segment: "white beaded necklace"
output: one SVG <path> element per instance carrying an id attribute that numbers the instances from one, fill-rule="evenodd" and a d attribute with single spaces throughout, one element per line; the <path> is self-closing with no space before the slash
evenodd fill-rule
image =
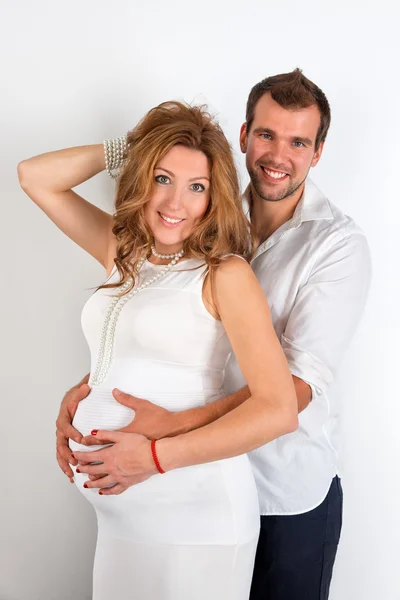
<path id="1" fill-rule="evenodd" d="M 152 284 L 168 273 L 171 269 L 180 259 L 183 255 L 184 251 L 170 255 L 164 255 L 157 253 L 153 245 L 151 249 L 154 256 L 161 259 L 172 259 L 169 263 L 162 268 L 157 274 L 143 282 L 141 285 L 135 285 L 133 289 L 127 294 L 115 297 L 110 300 L 104 319 L 100 340 L 97 363 L 94 373 L 91 375 L 88 383 L 91 387 L 101 384 L 105 379 L 109 371 L 112 362 L 115 332 L 116 327 L 119 315 L 122 309 L 128 301 L 138 293 Z M 127 290 L 132 285 L 132 278 L 130 278 L 118 289 L 121 294 Z M 138 261 L 137 269 L 138 274 L 146 260 L 145 256 Z"/>

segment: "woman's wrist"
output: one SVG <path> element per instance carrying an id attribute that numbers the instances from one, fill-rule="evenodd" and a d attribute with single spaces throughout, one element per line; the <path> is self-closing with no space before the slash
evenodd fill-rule
<path id="1" fill-rule="evenodd" d="M 126 135 L 115 138 L 104 140 L 103 144 L 105 165 L 105 169 L 111 178 L 115 179 L 119 176 L 125 160 L 127 151 L 127 135 Z"/>
<path id="2" fill-rule="evenodd" d="M 161 466 L 158 458 L 156 446 L 157 441 L 158 440 L 155 439 L 151 440 L 151 450 L 153 461 L 158 472 L 159 473 L 164 475 L 165 471 Z"/>
<path id="3" fill-rule="evenodd" d="M 187 456 L 185 462 L 183 436 L 179 435 L 179 436 L 157 439 L 156 447 L 156 451 L 159 464 L 163 471 L 165 472 L 185 466 L 187 466 Z"/>

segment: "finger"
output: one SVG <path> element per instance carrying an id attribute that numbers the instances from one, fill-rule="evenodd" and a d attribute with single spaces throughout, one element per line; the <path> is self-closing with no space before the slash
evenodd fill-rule
<path id="1" fill-rule="evenodd" d="M 87 384 L 83 384 L 78 390 L 76 390 L 73 396 L 67 405 L 67 409 L 69 420 L 71 423 L 75 415 L 80 402 L 86 398 L 90 394 L 91 388 Z"/>
<path id="2" fill-rule="evenodd" d="M 98 443 L 111 443 L 115 443 L 121 440 L 121 435 L 123 435 L 116 431 L 102 430 L 93 429 L 90 434 L 95 437 Z"/>
<path id="3" fill-rule="evenodd" d="M 77 464 L 78 468 L 86 466 L 90 464 L 94 464 L 92 463 L 96 461 L 88 460 L 78 460 Z"/>
<path id="4" fill-rule="evenodd" d="M 117 484 L 109 488 L 101 488 L 99 492 L 99 495 L 118 495 L 124 492 L 127 488 L 121 484 Z"/>
<path id="5" fill-rule="evenodd" d="M 66 463 L 74 466 L 75 468 L 78 463 L 78 462 L 72 455 L 70 448 L 66 445 L 65 446 L 59 443 L 57 443 L 56 447 L 57 451 L 60 456 Z"/>
<path id="6" fill-rule="evenodd" d="M 77 460 L 72 456 L 72 452 L 68 445 L 67 441 L 66 439 L 61 437 L 57 437 L 56 447 L 57 451 L 66 462 L 75 466 L 77 465 Z"/>
<path id="7" fill-rule="evenodd" d="M 129 407 L 133 409 L 135 409 L 139 404 L 141 400 L 116 388 L 112 389 L 112 393 L 115 399 L 121 404 Z"/>
<path id="8" fill-rule="evenodd" d="M 56 421 L 57 432 L 59 432 L 63 437 L 72 439 L 77 443 L 81 443 L 82 438 L 82 434 L 73 427 L 68 417 L 63 416 Z"/>
<path id="9" fill-rule="evenodd" d="M 105 477 L 107 477 L 107 474 L 105 473 L 101 473 L 103 474 L 95 475 L 89 475 L 89 479 L 92 481 L 96 481 Z"/>
<path id="10" fill-rule="evenodd" d="M 89 435 L 82 438 L 81 443 L 82 445 L 91 446 L 97 445 L 101 445 L 105 442 L 104 441 L 103 439 L 100 443 L 97 437 Z M 114 443 L 110 440 L 107 440 L 108 443 Z"/>
<path id="11" fill-rule="evenodd" d="M 74 400 L 76 400 L 80 401 L 88 396 L 91 390 L 91 388 L 88 384 L 84 383 L 77 389 L 75 394 L 74 396 Z"/>
<path id="12" fill-rule="evenodd" d="M 74 480 L 73 478 L 74 474 L 70 466 L 66 460 L 57 452 L 56 451 L 56 456 L 58 464 L 60 468 L 63 472 L 70 480 L 73 484 Z"/>
<path id="13" fill-rule="evenodd" d="M 105 477 L 95 481 L 89 480 L 85 482 L 84 487 L 87 488 L 94 488 L 96 489 L 107 488 L 112 485 L 116 485 L 115 479 L 116 478 L 110 475 L 108 475 Z"/>
<path id="14" fill-rule="evenodd" d="M 97 462 L 99 463 L 103 463 L 107 457 L 107 453 L 109 446 L 96 451 L 87 452 L 79 451 L 74 451 L 72 456 L 76 458 L 79 464 L 85 464 Z"/>
<path id="15" fill-rule="evenodd" d="M 72 424 L 68 424 L 64 429 L 62 432 L 64 435 L 64 437 L 71 439 L 77 443 L 80 444 L 83 437 L 81 433 L 72 426 Z"/>
<path id="16" fill-rule="evenodd" d="M 95 474 L 99 474 L 104 473 L 104 466 L 105 465 L 101 464 L 92 465 L 94 464 L 81 465 L 80 463 L 76 469 L 77 473 Z"/>
<path id="17" fill-rule="evenodd" d="M 128 485 L 124 479 L 116 483 L 113 487 L 109 488 L 104 488 L 102 486 L 99 492 L 100 495 L 116 495 L 120 494 L 131 486 L 136 485 L 148 479 L 148 476 L 138 476 L 133 482 L 131 478 Z M 99 480 L 99 484 L 103 485 L 103 480 Z M 112 477 L 115 481 L 116 476 L 115 475 Z"/>

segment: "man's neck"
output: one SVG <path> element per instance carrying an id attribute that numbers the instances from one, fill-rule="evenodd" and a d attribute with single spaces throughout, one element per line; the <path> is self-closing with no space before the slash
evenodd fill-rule
<path id="1" fill-rule="evenodd" d="M 267 239 L 286 222 L 292 218 L 296 208 L 304 192 L 304 184 L 297 190 L 294 195 L 279 201 L 267 201 L 259 197 L 256 193 L 252 185 L 250 183 L 250 207 L 251 221 L 260 239 L 260 244 Z"/>

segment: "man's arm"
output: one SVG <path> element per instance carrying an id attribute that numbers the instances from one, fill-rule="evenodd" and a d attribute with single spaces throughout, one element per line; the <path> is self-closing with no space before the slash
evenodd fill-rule
<path id="1" fill-rule="evenodd" d="M 127 426 L 117 431 L 121 432 L 140 433 L 150 439 L 158 439 L 164 437 L 173 437 L 202 427 L 215 421 L 239 406 L 250 397 L 250 389 L 246 386 L 227 396 L 200 407 L 185 410 L 178 412 L 171 412 L 146 400 L 137 398 L 123 392 L 114 390 L 113 395 L 117 401 L 135 411 L 135 419 Z M 311 400 L 312 394 L 310 386 L 298 377 L 292 376 L 298 403 L 298 413 L 306 408 Z M 98 445 L 98 441 L 90 435 L 83 439 L 83 443 L 89 445 Z"/>
<path id="2" fill-rule="evenodd" d="M 371 261 L 367 242 L 362 232 L 354 232 L 339 240 L 318 257 L 307 281 L 299 290 L 281 338 L 281 343 L 293 376 L 308 383 L 312 393 L 325 393 L 333 381 L 340 363 L 354 335 L 364 310 L 371 279 Z"/>
<path id="3" fill-rule="evenodd" d="M 174 432 L 168 436 L 181 434 L 198 428 L 208 424 L 218 419 L 237 407 L 250 397 L 250 391 L 247 385 L 245 387 L 225 397 L 204 406 L 175 413 L 171 420 L 174 427 Z M 304 410 L 311 400 L 311 390 L 310 386 L 298 377 L 293 376 L 293 380 L 297 397 L 298 405 L 298 412 Z"/>
<path id="4" fill-rule="evenodd" d="M 171 422 L 174 427 L 174 431 L 167 436 L 182 434 L 208 424 L 218 419 L 237 407 L 250 397 L 250 391 L 247 385 L 245 387 L 225 397 L 204 406 L 187 410 L 173 414 Z M 298 405 L 298 413 L 305 409 L 311 400 L 311 389 L 309 385 L 298 377 L 293 376 L 293 380 L 297 397 Z"/>

